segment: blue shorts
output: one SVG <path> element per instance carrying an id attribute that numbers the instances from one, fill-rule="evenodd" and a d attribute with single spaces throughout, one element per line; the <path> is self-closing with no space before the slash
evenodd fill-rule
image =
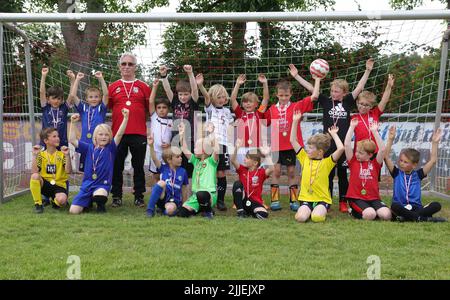
<path id="1" fill-rule="evenodd" d="M 71 205 L 75 205 L 80 206 L 85 208 L 87 207 L 91 204 L 92 200 L 93 193 L 97 190 L 102 188 L 106 190 L 109 194 L 110 188 L 111 190 L 111 185 L 97 185 L 86 188 L 82 185 L 79 192 L 74 198 Z"/>

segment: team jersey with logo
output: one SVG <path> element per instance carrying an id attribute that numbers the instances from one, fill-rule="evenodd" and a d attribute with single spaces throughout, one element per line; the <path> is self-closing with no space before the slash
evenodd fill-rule
<path id="1" fill-rule="evenodd" d="M 391 174 L 394 179 L 393 196 L 392 203 L 396 202 L 404 206 L 408 204 L 421 208 L 422 207 L 421 194 L 421 180 L 427 176 L 424 173 L 422 168 L 418 170 L 413 170 L 410 174 L 406 174 L 406 173 L 395 166 Z"/>
<path id="2" fill-rule="evenodd" d="M 154 112 L 151 117 L 151 131 L 153 135 L 154 139 L 154 147 L 155 151 L 159 152 L 163 152 L 162 146 L 163 142 L 169 145 L 172 137 L 173 120 L 168 118 L 161 118 Z"/>
<path id="3" fill-rule="evenodd" d="M 101 103 L 95 107 L 91 106 L 85 102 L 81 102 L 75 107 L 80 115 L 82 127 L 80 142 L 81 141 L 89 143 L 93 143 L 92 142 L 93 133 L 97 125 L 105 123 L 105 119 L 107 111 L 107 106 L 103 103 Z M 88 136 L 89 133 L 90 139 Z"/>
<path id="4" fill-rule="evenodd" d="M 146 115 L 149 105 L 149 98 L 151 91 L 150 87 L 145 83 L 139 80 L 130 81 L 126 81 L 119 79 L 108 86 L 109 100 L 108 105 L 112 110 L 112 131 L 114 136 L 116 134 L 122 122 L 123 118 L 121 110 L 125 108 L 129 109 L 129 120 L 124 134 L 136 134 L 146 136 L 147 134 L 146 121 Z"/>
<path id="5" fill-rule="evenodd" d="M 40 151 L 36 158 L 37 162 L 37 166 L 40 174 L 43 179 L 50 182 L 54 180 L 58 186 L 67 189 L 66 181 L 68 180 L 68 175 L 65 170 L 66 163 L 66 159 L 64 153 L 60 151 L 56 151 L 52 154 L 49 154 L 47 150 L 43 150 L 45 151 Z"/>
<path id="6" fill-rule="evenodd" d="M 375 158 L 371 160 L 362 162 L 358 161 L 354 155 L 348 163 L 350 174 L 349 182 L 351 183 L 348 188 L 346 198 L 359 199 L 369 201 L 378 200 L 380 199 L 378 178 L 382 167 Z"/>
<path id="7" fill-rule="evenodd" d="M 211 104 L 205 108 L 206 116 L 206 121 L 214 123 L 214 133 L 216 137 L 218 144 L 227 146 L 228 140 L 227 136 L 228 128 L 234 120 L 230 110 L 225 107 L 216 107 Z"/>
<path id="8" fill-rule="evenodd" d="M 43 107 L 42 116 L 42 129 L 49 128 L 56 128 L 58 132 L 58 135 L 60 139 L 60 146 L 68 146 L 67 133 L 67 119 L 69 108 L 69 106 L 66 102 L 62 104 L 57 108 L 52 108 L 51 104 L 47 104 Z"/>
<path id="9" fill-rule="evenodd" d="M 216 177 L 218 162 L 214 160 L 213 156 L 211 156 L 202 161 L 195 156 L 196 155 L 192 155 L 188 162 L 192 163 L 194 167 L 192 179 L 192 195 L 199 191 L 216 192 L 216 185 L 217 177 Z"/>
<path id="10" fill-rule="evenodd" d="M 234 112 L 237 119 L 237 138 L 244 141 L 244 147 L 257 147 L 261 146 L 260 143 L 261 125 L 267 126 L 266 114 L 262 113 L 257 110 L 254 112 L 248 113 L 243 110 L 240 106 L 237 106 Z"/>
<path id="11" fill-rule="evenodd" d="M 299 101 L 292 103 L 290 102 L 284 106 L 280 105 L 279 103 L 271 106 L 267 112 L 267 118 L 271 118 L 271 147 L 272 151 L 278 151 L 291 150 L 293 148 L 290 142 L 290 135 L 294 111 L 300 111 L 304 113 L 311 111 L 313 107 L 311 100 L 309 96 Z M 301 122 L 299 122 L 297 132 L 297 138 L 298 142 L 302 147 L 304 146 L 301 128 Z"/>
<path id="12" fill-rule="evenodd" d="M 358 119 L 358 124 L 355 128 L 355 136 L 354 153 L 356 150 L 357 142 L 362 140 L 369 139 L 376 143 L 375 139 L 369 128 L 370 124 L 374 122 L 379 122 L 380 116 L 384 113 L 379 110 L 377 106 L 372 109 L 366 114 L 362 114 L 358 113 L 353 115 L 351 119 Z M 376 154 L 378 151 L 378 145 L 376 145 Z"/>
<path id="13" fill-rule="evenodd" d="M 166 188 L 165 192 L 169 197 L 174 199 L 176 203 L 177 202 L 182 203 L 182 185 L 189 185 L 189 182 L 186 170 L 182 167 L 178 167 L 175 171 L 170 168 L 168 164 L 161 164 L 161 166 L 158 170 L 159 174 L 161 172 L 160 179 L 166 182 Z"/>
<path id="14" fill-rule="evenodd" d="M 343 97 L 342 101 L 335 101 L 330 97 L 328 97 L 322 94 L 319 95 L 318 100 L 319 105 L 323 108 L 323 133 L 327 133 L 329 128 L 335 124 L 339 128 L 338 135 L 343 142 L 347 132 L 350 126 L 350 122 L 351 118 L 350 115 L 351 111 L 355 108 L 355 101 L 351 92 Z M 332 144 L 334 144 L 334 140 L 332 140 Z"/>
<path id="15" fill-rule="evenodd" d="M 263 186 L 264 181 L 268 178 L 266 175 L 266 170 L 261 167 L 255 170 L 251 171 L 246 167 L 242 165 L 235 171 L 238 173 L 240 182 L 243 184 L 246 197 L 251 200 L 256 202 L 260 204 L 263 204 L 262 194 Z"/>

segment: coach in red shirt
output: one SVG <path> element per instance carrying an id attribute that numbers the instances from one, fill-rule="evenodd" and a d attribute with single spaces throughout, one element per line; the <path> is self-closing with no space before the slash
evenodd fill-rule
<path id="1" fill-rule="evenodd" d="M 119 63 L 119 68 L 122 78 L 110 84 L 108 88 L 109 96 L 109 101 L 108 105 L 112 110 L 112 127 L 113 135 L 115 135 L 122 121 L 123 117 L 121 111 L 123 107 L 129 109 L 129 120 L 125 132 L 117 149 L 117 155 L 115 160 L 111 192 L 113 197 L 112 204 L 113 207 L 118 207 L 122 205 L 122 192 L 124 163 L 129 149 L 132 157 L 131 161 L 134 172 L 133 178 L 134 186 L 135 205 L 139 207 L 145 206 L 143 195 L 145 191 L 145 180 L 144 165 L 147 143 L 146 139 L 147 133 L 146 123 L 148 108 L 148 103 L 151 90 L 147 84 L 135 78 L 137 59 L 133 54 L 126 53 L 121 56 Z"/>

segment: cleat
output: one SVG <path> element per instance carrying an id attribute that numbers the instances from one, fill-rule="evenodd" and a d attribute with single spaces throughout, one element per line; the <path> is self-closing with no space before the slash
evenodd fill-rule
<path id="1" fill-rule="evenodd" d="M 113 197 L 112 200 L 112 207 L 118 207 L 122 206 L 122 198 L 120 197 Z"/>
<path id="2" fill-rule="evenodd" d="M 279 201 L 275 201 L 270 204 L 270 209 L 273 211 L 277 211 L 282 209 L 281 205 Z"/>
<path id="3" fill-rule="evenodd" d="M 345 201 L 340 201 L 339 204 L 339 211 L 343 213 L 348 213 L 348 211 L 347 202 Z"/>
<path id="4" fill-rule="evenodd" d="M 35 213 L 40 214 L 44 212 L 44 207 L 43 205 L 35 204 Z"/>
<path id="5" fill-rule="evenodd" d="M 292 201 L 294 202 L 290 202 L 290 209 L 295 212 L 297 212 L 300 206 L 299 202 L 297 201 Z"/>

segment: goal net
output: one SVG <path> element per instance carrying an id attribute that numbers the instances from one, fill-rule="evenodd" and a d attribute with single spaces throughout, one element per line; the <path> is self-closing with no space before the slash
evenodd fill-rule
<path id="1" fill-rule="evenodd" d="M 36 133 L 40 128 L 38 89 L 40 80 L 40 70 L 43 65 L 49 66 L 50 70 L 47 79 L 47 86 L 62 86 L 67 97 L 70 85 L 66 72 L 69 68 L 75 72 L 80 70 L 89 75 L 85 84 L 98 84 L 92 72 L 102 71 L 108 84 L 119 79 L 118 62 L 120 55 L 125 52 L 132 52 L 137 56 L 139 67 L 137 77 L 150 84 L 158 75 L 158 66 L 165 63 L 169 68 L 169 80 L 174 91 L 177 79 L 188 79 L 181 66 L 191 64 L 195 74 L 203 72 L 206 88 L 218 82 L 224 85 L 231 94 L 236 79 L 239 74 L 245 73 L 248 81 L 240 88 L 239 95 L 252 90 L 262 97 L 262 87 L 256 77 L 263 72 L 269 80 L 271 103 L 276 103 L 275 84 L 280 79 L 289 79 L 293 85 L 293 100 L 300 99 L 309 94 L 290 76 L 288 66 L 294 64 L 302 77 L 312 83 L 308 65 L 316 58 L 326 59 L 331 71 L 321 83 L 321 94 L 330 95 L 330 82 L 337 78 L 346 79 L 352 92 L 365 70 L 366 59 L 372 57 L 376 62 L 364 89 L 374 93 L 380 102 L 389 74 L 395 75 L 395 82 L 390 100 L 382 117 L 381 136 L 386 141 L 389 126 L 397 125 L 397 136 L 393 146 L 392 160 L 396 161 L 401 148 L 412 147 L 422 152 L 420 166 L 429 159 L 431 146 L 430 139 L 434 127 L 437 104 L 442 37 L 447 28 L 446 23 L 441 20 L 404 20 L 388 21 L 375 19 L 364 21 L 251 22 L 228 22 L 220 23 L 208 22 L 158 23 L 104 23 L 99 34 L 89 36 L 86 29 L 89 23 L 79 24 L 78 29 L 85 34 L 81 44 L 70 48 L 59 23 L 48 23 L 18 24 L 19 28 L 26 32 L 32 43 L 32 54 L 33 90 L 36 118 Z M 28 128 L 30 120 L 27 115 L 28 106 L 22 102 L 25 97 L 23 83 L 23 54 L 12 37 L 5 36 L 4 43 L 5 75 L 2 79 L 12 104 L 4 107 L 3 127 L 14 126 Z M 450 105 L 448 80 L 445 81 L 440 127 L 443 131 L 435 177 L 434 191 L 450 195 Z M 30 145 L 29 130 L 16 130 L 18 139 L 14 144 L 4 146 L 5 156 L 10 149 L 11 159 L 17 167 L 23 161 L 19 176 L 16 180 L 5 181 L 5 195 L 17 186 L 27 182 L 26 178 L 29 174 Z M 305 115 L 302 125 L 304 139 L 322 130 L 322 110 L 315 105 L 313 112 Z M 387 190 L 392 189 L 392 181 L 384 168 L 382 179 L 382 187 Z M 83 175 L 75 173 L 71 177 L 71 186 L 78 186 Z M 87 58 L 88 42 L 98 43 L 92 56 Z M 132 176 L 124 176 L 124 185 L 133 186 Z M 125 164 L 124 174 L 132 174 L 131 162 Z M 423 180 L 424 189 L 431 189 L 429 180 Z M 448 79 L 450 69 L 448 61 L 445 74 Z M 144 169 L 148 170 L 149 158 L 148 152 Z M 8 47 L 18 53 L 9 53 L 5 51 Z M 74 159 L 73 168 L 78 170 L 78 163 Z M 4 163 L 3 170 L 8 170 L 8 163 Z M 15 115 L 12 120 L 8 119 L 7 114 Z M 159 91 L 162 96 L 163 90 L 160 86 Z"/>

